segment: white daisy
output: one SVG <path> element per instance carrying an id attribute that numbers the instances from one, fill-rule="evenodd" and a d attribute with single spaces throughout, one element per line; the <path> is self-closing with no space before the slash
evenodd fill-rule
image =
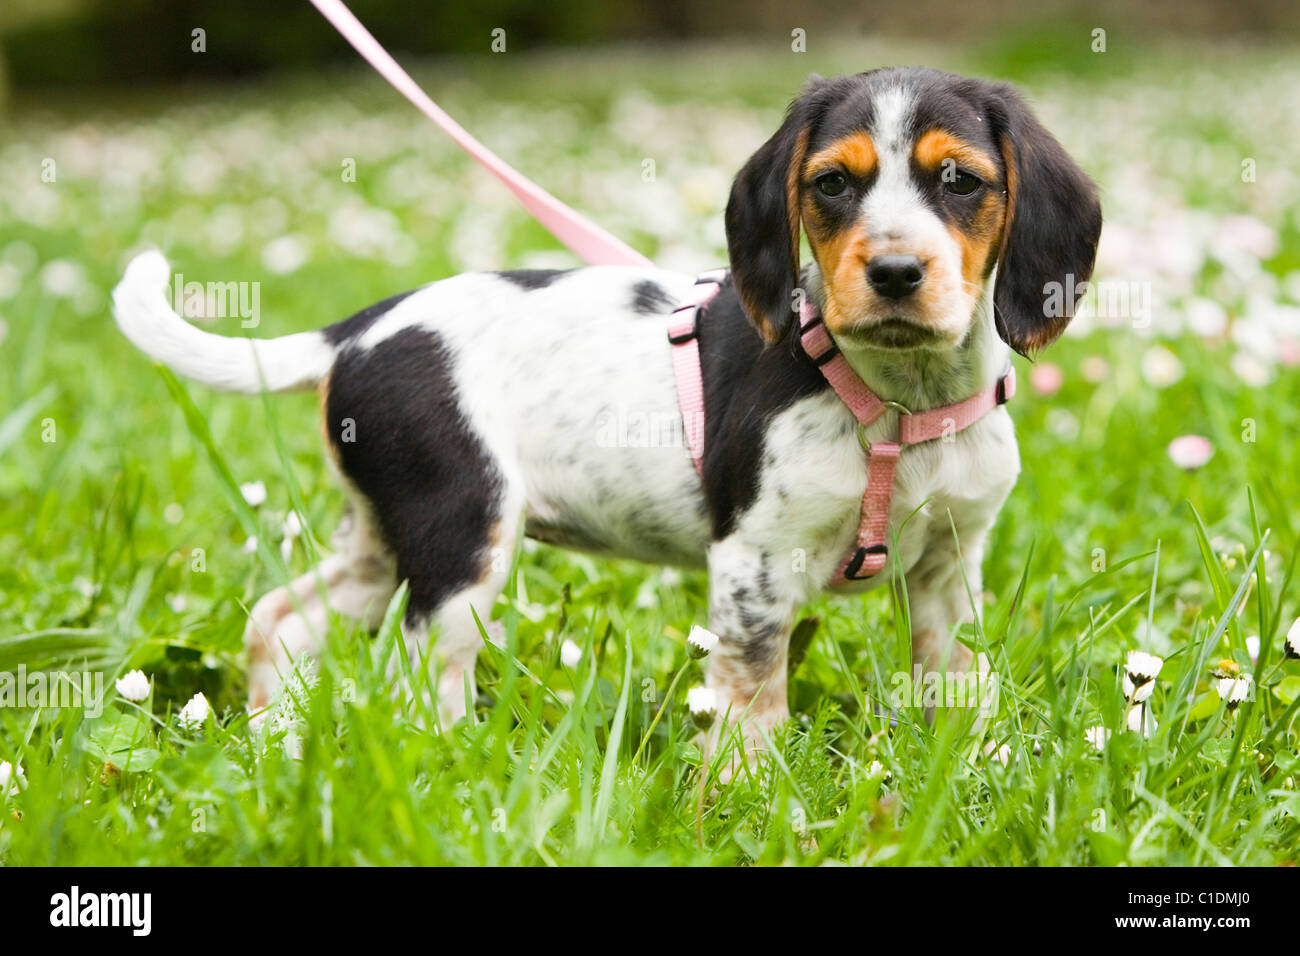
<path id="1" fill-rule="evenodd" d="M 309 260 L 309 251 L 305 242 L 301 237 L 294 235 L 285 235 L 273 239 L 263 247 L 261 258 L 264 267 L 270 272 L 277 275 L 283 275 L 296 271 Z"/>
<path id="2" fill-rule="evenodd" d="M 689 689 L 687 693 L 687 706 L 692 714 L 717 713 L 717 695 L 713 689 L 702 686 L 697 686 Z"/>
<path id="3" fill-rule="evenodd" d="M 1131 703 L 1142 703 L 1148 700 L 1152 695 L 1155 685 L 1155 681 L 1148 681 L 1139 685 L 1135 684 L 1127 672 L 1123 677 L 1123 690 L 1125 699 Z"/>
<path id="4" fill-rule="evenodd" d="M 202 726 L 211 712 L 211 707 L 205 696 L 201 692 L 195 694 L 186 704 L 178 714 L 178 719 L 182 727 L 187 730 L 192 731 Z"/>
<path id="5" fill-rule="evenodd" d="M 1165 388 L 1177 383 L 1184 375 L 1183 363 L 1170 350 L 1161 346 L 1154 346 L 1145 352 L 1141 361 L 1141 369 L 1143 377 L 1148 384 L 1156 388 Z"/>
<path id="6" fill-rule="evenodd" d="M 1300 659 L 1300 618 L 1299 618 L 1291 625 L 1284 642 L 1284 653 L 1287 658 L 1294 659 Z"/>
<path id="7" fill-rule="evenodd" d="M 26 786 L 26 780 L 23 768 L 19 765 L 15 765 L 7 761 L 0 761 L 0 796 L 13 795 Z"/>
<path id="8" fill-rule="evenodd" d="M 150 683 L 144 672 L 138 669 L 129 672 L 115 682 L 115 687 L 119 695 L 124 699 L 137 702 L 145 700 L 150 692 Z"/>
<path id="9" fill-rule="evenodd" d="M 1131 708 L 1126 719 L 1127 729 L 1144 737 L 1151 737 L 1158 727 L 1157 721 L 1150 707 L 1140 704 Z"/>
<path id="10" fill-rule="evenodd" d="M 984 756 L 993 758 L 1004 767 L 1009 766 L 1011 755 L 1011 749 L 1009 744 L 1005 744 L 998 745 L 996 741 L 990 740 L 985 745 L 983 749 Z"/>
<path id="11" fill-rule="evenodd" d="M 1110 736 L 1110 730 L 1100 725 L 1096 725 L 1085 730 L 1085 737 L 1090 744 L 1099 752 L 1104 751 L 1107 742 Z"/>
<path id="12" fill-rule="evenodd" d="M 1224 677 L 1217 680 L 1216 689 L 1221 699 L 1227 701 L 1229 708 L 1234 708 L 1242 701 L 1247 699 L 1252 689 L 1252 679 L 1248 676 L 1240 677 Z"/>
<path id="13" fill-rule="evenodd" d="M 658 595 L 653 585 L 650 581 L 645 581 L 638 589 L 634 602 L 635 606 L 642 609 L 649 609 L 658 607 L 660 602 Z"/>
<path id="14" fill-rule="evenodd" d="M 1126 673 L 1131 678 L 1134 685 L 1140 685 L 1154 680 L 1159 675 L 1164 663 L 1163 659 L 1155 655 L 1140 651 L 1132 651 L 1127 655 L 1126 664 Z"/>
<path id="15" fill-rule="evenodd" d="M 576 668 L 582 657 L 582 649 L 576 643 L 567 638 L 562 644 L 560 651 L 560 656 L 562 664 L 566 667 L 571 668 Z"/>
<path id="16" fill-rule="evenodd" d="M 1229 361 L 1229 368 L 1243 384 L 1255 388 L 1263 388 L 1271 382 L 1273 377 L 1273 369 L 1258 357 L 1247 352 L 1236 352 Z"/>
<path id="17" fill-rule="evenodd" d="M 715 649 L 719 641 L 718 636 L 704 628 L 697 625 L 691 628 L 687 638 L 687 649 L 691 658 L 696 660 L 704 658 Z"/>
<path id="18" fill-rule="evenodd" d="M 71 298 L 81 291 L 86 282 L 85 269 L 80 263 L 65 259 L 55 259 L 47 263 L 41 270 L 40 281 L 45 290 L 56 297 Z"/>
<path id="19" fill-rule="evenodd" d="M 258 507 L 266 501 L 267 495 L 265 484 L 262 480 L 241 484 L 240 491 L 246 502 L 252 507 Z"/>
<path id="20" fill-rule="evenodd" d="M 1154 691 L 1155 681 L 1161 670 L 1164 662 L 1162 658 L 1142 651 L 1131 651 L 1127 656 L 1123 681 L 1123 691 L 1126 700 L 1131 703 L 1140 703 L 1149 699 Z"/>
<path id="21" fill-rule="evenodd" d="M 701 686 L 689 688 L 686 697 L 687 708 L 694 723 L 703 730 L 712 724 L 717 715 L 718 707 L 717 695 L 713 689 Z"/>

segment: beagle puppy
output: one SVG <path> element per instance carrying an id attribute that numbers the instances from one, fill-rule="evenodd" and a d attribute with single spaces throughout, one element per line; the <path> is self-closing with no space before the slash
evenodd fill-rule
<path id="1" fill-rule="evenodd" d="M 268 340 L 224 338 L 188 325 L 168 303 L 169 266 L 157 251 L 134 258 L 114 294 L 116 320 L 132 343 L 176 372 L 214 388 L 246 393 L 318 388 L 326 442 L 351 503 L 327 555 L 316 569 L 257 601 L 246 628 L 251 709 L 268 705 L 296 654 L 317 652 L 331 611 L 377 626 L 400 581 L 410 585 L 403 630 L 411 661 L 432 661 L 443 723 L 462 717 L 484 623 L 507 579 L 520 535 L 585 552 L 709 570 L 709 627 L 721 639 L 708 664 L 708 681 L 752 745 L 787 716 L 787 647 L 798 610 L 834 578 L 859 528 L 872 443 L 896 441 L 902 412 L 933 410 L 990 388 L 1007 369 L 1009 349 L 1028 356 L 1060 336 L 1092 268 L 1102 220 L 1096 189 L 1010 86 L 921 68 L 892 68 L 807 83 L 776 132 L 738 172 L 725 211 L 730 270 L 694 319 L 705 423 L 699 472 L 686 442 L 667 332 L 673 310 L 691 298 L 696 277 L 648 268 L 619 267 L 467 273 L 389 298 L 327 328 Z M 908 588 L 914 660 L 926 668 L 968 668 L 972 654 L 951 636 L 972 615 L 986 535 L 1020 468 L 1011 419 L 1000 405 L 959 432 L 901 447 L 887 509 L 890 546 L 882 569 L 839 584 L 848 593 L 865 592 L 901 573 Z M 798 319 L 801 306 L 815 307 L 839 355 L 889 411 L 863 428 L 802 344 Z M 807 236 L 812 262 L 800 265 L 801 233 Z"/>

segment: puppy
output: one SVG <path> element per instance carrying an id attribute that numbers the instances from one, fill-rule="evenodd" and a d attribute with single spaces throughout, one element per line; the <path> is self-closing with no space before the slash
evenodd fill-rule
<path id="1" fill-rule="evenodd" d="M 1076 305 L 1049 306 L 1091 274 L 1102 219 L 1096 189 L 1010 86 L 909 67 L 809 82 L 777 131 L 738 172 L 725 210 L 730 269 L 701 297 L 694 277 L 654 269 L 619 267 L 461 274 L 386 300 L 322 330 L 257 341 L 208 335 L 179 318 L 167 301 L 168 263 L 155 251 L 136 257 L 114 294 L 116 320 L 131 342 L 178 373 L 215 388 L 250 394 L 318 388 L 326 442 L 351 504 L 321 566 L 257 601 L 246 627 L 251 709 L 268 705 L 296 654 L 317 652 L 331 611 L 377 626 L 400 581 L 410 584 L 403 632 L 411 660 L 433 662 L 443 724 L 462 717 L 481 637 L 475 614 L 485 622 L 507 578 L 520 535 L 597 554 L 709 569 L 709 626 L 721 639 L 709 662 L 708 681 L 753 745 L 787 716 L 787 646 L 799 607 L 828 586 L 861 593 L 902 574 L 910 597 L 913 657 L 925 668 L 968 668 L 972 654 L 951 635 L 972 616 L 986 536 L 1021 467 L 1011 420 L 1001 403 L 1010 349 L 1027 356 L 1060 336 Z M 703 420 L 697 472 L 683 425 L 668 329 L 679 304 L 705 300 L 685 337 L 697 351 Z M 998 398 L 961 430 L 898 446 L 901 417 L 997 392 Z M 884 407 L 868 424 L 847 405 L 823 368 L 832 353 Z M 841 573 L 875 508 L 878 513 L 871 570 Z M 885 498 L 869 489 L 873 449 L 899 448 Z M 829 347 L 810 355 L 806 333 L 819 322 Z M 800 268 L 800 232 L 807 235 L 813 261 Z"/>

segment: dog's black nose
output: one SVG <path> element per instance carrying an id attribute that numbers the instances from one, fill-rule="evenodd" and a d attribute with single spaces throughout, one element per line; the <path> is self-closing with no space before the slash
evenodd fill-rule
<path id="1" fill-rule="evenodd" d="M 873 289 L 883 297 L 896 300 L 904 298 L 919 287 L 924 277 L 924 266 L 915 255 L 881 255 L 871 259 L 867 265 L 867 277 Z"/>

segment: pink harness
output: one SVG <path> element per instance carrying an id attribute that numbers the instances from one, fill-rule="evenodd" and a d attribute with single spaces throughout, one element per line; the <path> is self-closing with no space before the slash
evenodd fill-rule
<path id="1" fill-rule="evenodd" d="M 834 343 L 812 301 L 806 298 L 800 310 L 802 347 L 859 423 L 858 436 L 868 456 L 868 481 L 862 501 L 856 543 L 830 584 L 834 587 L 869 578 L 884 568 L 888 557 L 887 532 L 896 466 L 903 446 L 949 437 L 973 424 L 1015 395 L 1015 375 L 1012 367 L 991 386 L 961 402 L 913 414 L 896 403 L 882 401 L 854 372 Z M 668 333 L 680 406 L 687 441 L 697 472 L 702 472 L 704 444 L 704 396 L 698 344 L 698 322 L 703 308 L 716 295 L 724 272 L 709 272 L 699 278 L 691 295 L 671 316 Z M 899 412 L 899 439 L 894 442 L 866 442 L 865 430 L 891 408 Z"/>

